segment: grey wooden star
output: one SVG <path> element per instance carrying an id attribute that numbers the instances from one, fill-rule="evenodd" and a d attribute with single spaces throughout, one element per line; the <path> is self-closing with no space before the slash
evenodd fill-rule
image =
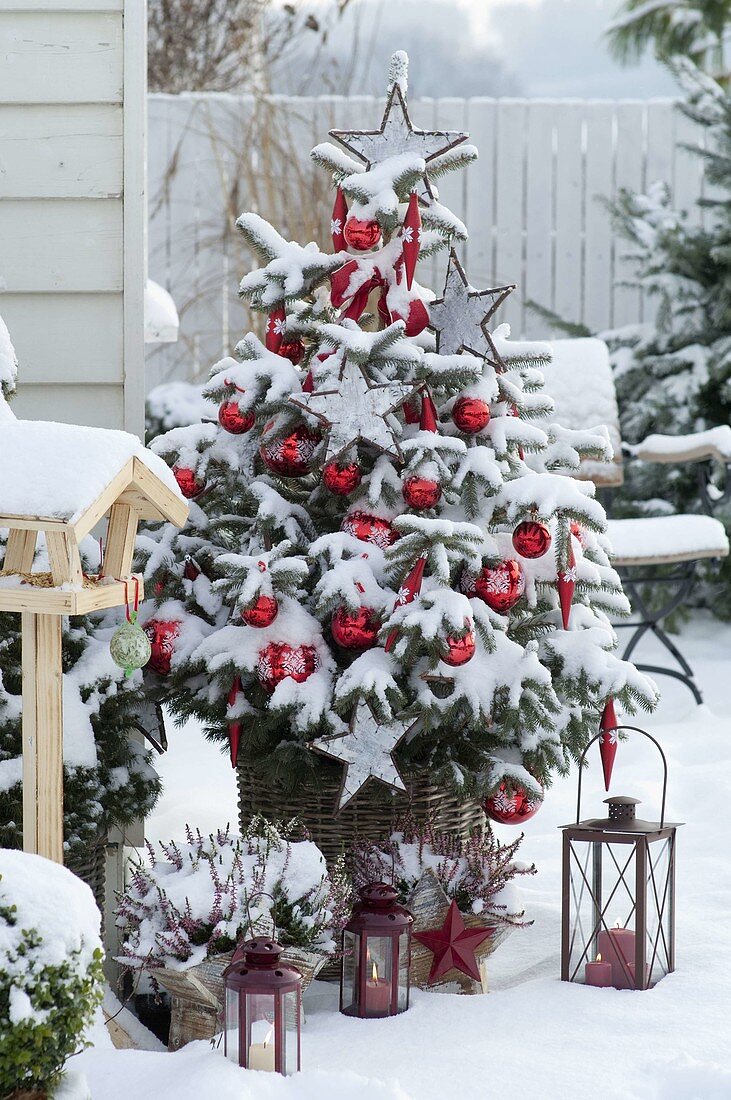
<path id="1" fill-rule="evenodd" d="M 501 363 L 487 327 L 488 322 L 502 303 L 514 289 L 514 284 L 479 291 L 471 286 L 454 250 L 450 250 L 449 261 L 443 297 L 429 304 L 430 326 L 436 333 L 437 352 L 446 355 L 465 350 Z"/>
<path id="2" fill-rule="evenodd" d="M 369 443 L 384 453 L 396 458 L 400 456 L 397 439 L 387 417 L 414 393 L 417 386 L 396 381 L 383 384 L 374 384 L 369 381 L 362 367 L 345 358 L 341 372 L 338 387 L 306 393 L 293 394 L 290 399 L 292 403 L 316 416 L 329 430 L 326 461 L 336 457 L 359 441 Z"/>
<path id="3" fill-rule="evenodd" d="M 377 130 L 331 130 L 329 135 L 370 166 L 391 157 L 406 153 L 413 154 L 428 162 L 466 140 L 467 133 L 455 131 L 427 131 L 412 127 L 405 98 L 398 84 L 394 84 L 389 92 L 381 127 Z"/>
<path id="4" fill-rule="evenodd" d="M 312 743 L 312 749 L 346 765 L 336 810 L 337 814 L 354 798 L 369 779 L 373 778 L 395 789 L 405 790 L 405 785 L 391 754 L 412 726 L 416 724 L 414 719 L 404 720 L 394 719 L 389 723 L 379 723 L 365 700 L 359 700 L 352 718 L 350 732 L 343 737 L 323 738 Z"/>

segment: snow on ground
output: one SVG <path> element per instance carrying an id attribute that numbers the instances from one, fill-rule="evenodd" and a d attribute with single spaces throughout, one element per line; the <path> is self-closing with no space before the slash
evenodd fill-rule
<path id="1" fill-rule="evenodd" d="M 358 1021 L 342 1017 L 329 1006 L 334 994 L 317 982 L 303 1035 L 303 1073 L 287 1080 L 239 1070 L 200 1042 L 174 1055 L 131 1051 L 113 1052 L 103 1035 L 95 1048 L 74 1060 L 87 1076 L 95 1100 L 129 1100 L 130 1096 L 155 1096 L 157 1100 L 401 1100 L 439 1100 L 459 1096 L 494 1098 L 510 1090 L 547 1100 L 729 1100 L 731 1089 L 728 1018 L 731 1013 L 731 891 L 729 806 L 731 799 L 731 678 L 729 674 L 731 628 L 699 615 L 683 631 L 683 646 L 699 677 L 708 705 L 697 709 L 685 688 L 665 679 L 659 713 L 646 724 L 665 746 L 669 768 L 668 818 L 687 822 L 680 831 L 677 861 L 677 971 L 649 992 L 603 990 L 559 982 L 560 836 L 556 827 L 575 819 L 575 774 L 553 786 L 540 813 L 527 824 L 522 856 L 536 862 L 540 873 L 522 886 L 532 928 L 511 935 L 490 962 L 490 995 L 471 998 L 416 992 L 410 1012 L 392 1020 Z M 235 781 L 227 760 L 190 728 L 170 731 L 171 750 L 160 763 L 167 790 L 149 828 L 150 836 L 168 839 L 180 833 L 185 820 L 206 829 L 235 820 Z M 612 793 L 629 793 L 642 799 L 641 816 L 653 817 L 658 812 L 660 764 L 652 746 L 620 744 Z M 585 787 L 583 816 L 603 813 L 599 759 L 596 751 Z M 513 836 L 508 827 L 497 827 L 502 836 Z"/>

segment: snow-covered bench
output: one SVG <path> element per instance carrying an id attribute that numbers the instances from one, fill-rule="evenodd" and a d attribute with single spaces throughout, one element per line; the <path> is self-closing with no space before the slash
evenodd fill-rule
<path id="1" fill-rule="evenodd" d="M 712 514 L 715 507 L 731 498 L 731 427 L 724 425 L 690 435 L 676 437 L 654 434 L 632 448 L 621 443 L 617 402 L 607 346 L 599 339 L 554 340 L 552 364 L 546 371 L 547 390 L 555 400 L 557 422 L 566 427 L 578 429 L 604 423 L 615 449 L 612 462 L 584 462 L 580 476 L 594 481 L 598 487 L 610 488 L 622 485 L 624 456 L 647 462 L 672 463 L 699 462 L 699 487 L 704 513 L 610 520 L 608 534 L 614 549 L 613 563 L 620 573 L 638 619 L 615 626 L 629 626 L 633 632 L 622 656 L 628 660 L 642 637 L 650 630 L 672 655 L 681 669 L 644 665 L 637 666 L 645 671 L 672 676 L 686 684 L 700 704 L 702 698 L 689 665 L 660 623 L 685 600 L 694 582 L 697 563 L 703 559 L 719 559 L 729 554 L 729 544 L 724 527 Z M 649 584 L 655 592 L 660 585 L 671 593 L 659 607 L 649 606 L 643 591 Z M 726 467 L 725 489 L 719 492 L 711 478 L 713 463 Z"/>

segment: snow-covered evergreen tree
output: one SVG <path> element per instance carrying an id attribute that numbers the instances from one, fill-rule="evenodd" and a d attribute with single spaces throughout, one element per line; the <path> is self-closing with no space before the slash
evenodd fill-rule
<path id="1" fill-rule="evenodd" d="M 666 184 L 655 182 L 646 195 L 623 192 L 614 210 L 615 226 L 628 242 L 637 266 L 634 284 L 643 290 L 651 307 L 657 307 L 656 320 L 601 334 L 608 340 L 613 359 L 623 436 L 628 443 L 637 443 L 653 432 L 681 435 L 731 423 L 731 147 L 731 98 L 720 86 L 686 60 L 680 58 L 672 63 L 687 97 L 679 108 L 705 130 L 705 142 L 693 148 L 696 155 L 703 158 L 706 178 L 712 189 L 703 199 L 704 225 L 690 225 L 685 213 L 673 209 Z M 624 514 L 660 514 L 697 507 L 697 468 L 692 464 L 680 466 L 635 463 L 627 465 L 627 482 L 616 499 Z M 713 598 L 716 610 L 731 611 L 724 585 Z M 718 515 L 731 526 L 731 514 Z"/>
<path id="2" fill-rule="evenodd" d="M 341 805 L 356 795 L 369 775 L 399 786 L 399 773 L 425 768 L 432 779 L 466 795 L 495 793 L 502 783 L 532 791 L 569 765 L 596 730 L 606 701 L 613 696 L 629 710 L 654 705 L 654 688 L 633 667 L 617 658 L 609 617 L 629 610 L 604 537 L 605 517 L 591 485 L 572 479 L 582 456 L 604 454 L 609 446 L 604 431 L 570 432 L 553 423 L 541 373 L 550 349 L 510 342 L 506 325 L 490 333 L 486 323 L 512 287 L 475 291 L 452 251 L 444 294 L 438 300 L 413 277 L 416 259 L 466 239 L 466 228 L 439 200 L 436 181 L 443 173 L 464 167 L 477 155 L 463 134 L 415 130 L 407 114 L 405 54 L 392 59 L 387 110 L 380 131 L 335 131 L 312 155 L 331 174 L 336 195 L 332 229 L 334 252 L 285 240 L 257 214 L 243 214 L 237 224 L 263 264 L 243 278 L 240 294 L 267 316 L 265 344 L 250 332 L 212 372 L 204 394 L 219 405 L 219 418 L 170 431 L 151 444 L 172 466 L 192 505 L 185 530 L 150 528 L 141 543 L 148 588 L 158 594 L 143 616 L 154 647 L 148 686 L 181 716 L 199 715 L 213 738 L 229 738 L 233 755 L 257 763 L 263 773 L 298 788 L 323 765 L 313 747 L 341 762 L 345 776 Z"/>
<path id="3" fill-rule="evenodd" d="M 123 825 L 150 812 L 159 794 L 160 785 L 148 752 L 128 736 L 141 698 L 138 673 L 134 681 L 127 681 L 109 654 L 109 641 L 114 628 L 111 614 L 104 623 L 97 617 L 76 617 L 65 621 L 63 633 L 64 707 L 64 830 L 67 859 L 83 858 L 87 845 L 113 824 Z M 0 847 L 22 847 L 22 745 L 21 722 L 22 696 L 20 615 L 0 612 Z M 7 329 L 0 318 L 0 418 L 14 415 L 4 399 L 14 393 L 17 363 Z M 85 570 L 97 572 L 99 562 L 98 547 L 88 538 L 83 545 Z M 3 563 L 7 531 L 0 528 L 0 571 Z M 40 536 L 38 569 L 44 568 L 45 547 Z"/>

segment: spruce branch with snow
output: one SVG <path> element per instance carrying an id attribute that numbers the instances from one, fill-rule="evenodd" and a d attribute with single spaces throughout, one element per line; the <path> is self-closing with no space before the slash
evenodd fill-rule
<path id="1" fill-rule="evenodd" d="M 210 737 L 226 742 L 232 756 L 293 792 L 327 774 L 344 776 L 338 807 L 359 796 L 366 780 L 401 787 L 405 775 L 423 775 L 466 798 L 494 793 L 502 782 L 530 787 L 571 766 L 596 728 L 610 696 L 630 710 L 654 706 L 655 687 L 617 655 L 609 615 L 629 611 L 607 549 L 605 516 L 591 485 L 572 478 L 581 457 L 607 453 L 602 432 L 567 432 L 552 422 L 552 403 L 542 387 L 550 349 L 511 341 L 507 326 L 488 327 L 511 286 L 475 289 L 452 253 L 448 283 L 440 299 L 416 279 L 426 234 L 421 219 L 436 199 L 429 166 L 458 169 L 473 158 L 463 133 L 417 130 L 408 115 L 404 59 L 399 57 L 380 129 L 332 132 L 347 154 L 321 143 L 315 157 L 334 177 L 333 254 L 287 241 L 254 214 L 238 219 L 264 266 L 243 278 L 242 294 L 269 312 L 265 345 L 246 335 L 231 358 L 215 365 L 204 394 L 219 403 L 218 420 L 174 429 L 153 442 L 193 498 L 185 530 L 150 529 L 141 544 L 148 591 L 158 593 L 144 611 L 151 637 L 172 635 L 172 644 L 156 653 L 146 683 L 153 697 L 165 696 L 177 716 L 202 718 Z M 445 214 L 440 220 L 441 245 L 450 246 L 461 233 Z"/>

